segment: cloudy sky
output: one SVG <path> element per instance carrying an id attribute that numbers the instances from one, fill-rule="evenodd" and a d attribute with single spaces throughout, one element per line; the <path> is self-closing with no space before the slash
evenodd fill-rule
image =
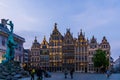
<path id="1" fill-rule="evenodd" d="M 66 33 L 66 28 L 70 28 L 72 33 L 74 37 L 77 37 L 78 33 L 82 29 L 84 33 L 85 31 L 86 38 L 90 39 L 93 35 L 96 37 L 98 42 L 100 43 L 104 35 L 105 36 L 109 42 L 111 46 L 111 54 L 114 59 L 117 59 L 120 55 L 120 0 L 0 0 L 0 19 L 2 19 L 3 18 L 12 20 L 15 26 L 14 31 L 17 34 L 25 38 L 26 42 L 24 43 L 24 47 L 26 48 L 30 48 L 34 39 L 34 38 L 36 35 L 38 40 L 41 44 L 41 42 L 45 34 L 47 38 L 48 41 L 49 39 L 50 33 L 51 33 L 54 27 L 54 26 L 55 21 L 58 25 L 58 28 L 60 32 L 64 35 L 65 31 Z"/>

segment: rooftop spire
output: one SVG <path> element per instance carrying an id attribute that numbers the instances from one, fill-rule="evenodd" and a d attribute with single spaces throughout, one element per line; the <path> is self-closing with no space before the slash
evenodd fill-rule
<path id="1" fill-rule="evenodd" d="M 44 42 L 46 40 L 46 36 L 44 34 Z"/>
<path id="2" fill-rule="evenodd" d="M 103 38 L 104 39 L 106 40 L 106 37 L 104 35 Z"/>
<path id="3" fill-rule="evenodd" d="M 94 35 L 93 34 L 92 39 L 94 39 Z"/>
<path id="4" fill-rule="evenodd" d="M 70 28 L 67 28 L 66 31 L 69 32 L 70 32 Z"/>
<path id="5" fill-rule="evenodd" d="M 80 29 L 80 35 L 84 35 L 82 33 L 82 29 Z"/>
<path id="6" fill-rule="evenodd" d="M 34 42 L 37 42 L 37 37 L 35 35 L 35 39 Z"/>
<path id="7" fill-rule="evenodd" d="M 55 23 L 54 26 L 55 29 L 57 29 L 57 23 Z"/>
<path id="8" fill-rule="evenodd" d="M 102 42 L 107 42 L 107 40 L 105 36 L 103 36 L 103 38 Z"/>
<path id="9" fill-rule="evenodd" d="M 46 41 L 46 37 L 45 34 L 43 40 L 41 44 L 45 45 L 49 43 Z"/>
<path id="10" fill-rule="evenodd" d="M 97 41 L 95 37 L 94 36 L 93 34 L 91 41 L 91 43 L 97 43 Z"/>
<path id="11" fill-rule="evenodd" d="M 80 29 L 80 32 L 82 32 L 82 29 Z"/>

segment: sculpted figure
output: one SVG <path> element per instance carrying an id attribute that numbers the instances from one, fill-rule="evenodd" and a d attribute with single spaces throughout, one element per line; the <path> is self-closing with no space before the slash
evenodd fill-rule
<path id="1" fill-rule="evenodd" d="M 2 56 L 7 60 L 3 60 L 2 64 L 3 63 L 10 61 L 13 61 L 14 60 L 14 56 L 15 52 L 14 49 L 16 45 L 16 44 L 13 37 L 13 30 L 14 26 L 12 22 L 13 21 L 9 21 L 9 22 L 10 23 L 6 24 L 10 26 L 9 34 L 8 35 L 7 48 L 6 53 Z"/>

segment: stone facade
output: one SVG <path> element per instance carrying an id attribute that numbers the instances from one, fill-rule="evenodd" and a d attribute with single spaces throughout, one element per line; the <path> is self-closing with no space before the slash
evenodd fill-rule
<path id="1" fill-rule="evenodd" d="M 75 63 L 74 59 L 75 55 L 74 54 L 74 47 L 75 43 L 73 37 L 73 36 L 70 31 L 70 29 L 67 29 L 66 34 L 65 33 L 63 41 L 62 45 L 63 43 L 62 48 L 63 60 L 63 64 L 62 64 L 64 69 L 68 68 L 66 69 L 70 70 L 75 67 L 74 61 Z"/>
<path id="2" fill-rule="evenodd" d="M 81 72 L 87 72 L 87 71 L 88 67 L 87 69 L 88 63 L 88 56 L 89 58 L 88 51 L 88 40 L 84 37 L 86 36 L 82 33 L 82 29 L 79 35 L 78 33 L 78 38 L 75 43 L 76 43 L 75 48 L 75 70 Z"/>
<path id="3" fill-rule="evenodd" d="M 28 49 L 24 49 L 23 54 L 23 63 L 28 63 L 28 59 L 29 61 L 28 57 L 29 53 L 30 55 L 30 50 Z"/>
<path id="4" fill-rule="evenodd" d="M 28 63 L 30 66 L 35 67 L 40 66 L 40 43 L 38 43 L 37 38 L 36 36 L 35 39 L 30 50 L 29 58 L 29 62 Z"/>
<path id="5" fill-rule="evenodd" d="M 49 52 L 50 56 L 50 65 L 51 71 L 61 71 L 62 69 L 62 45 L 63 37 L 57 28 L 57 24 L 55 22 L 54 28 L 51 35 L 50 34 L 49 43 L 49 48 L 50 46 L 49 50 L 50 48 L 50 54 Z"/>
<path id="6" fill-rule="evenodd" d="M 50 66 L 49 68 L 50 65 L 49 58 L 49 46 L 48 41 L 47 43 L 45 36 L 41 44 L 40 49 L 40 66 L 46 70 L 50 70 Z"/>
<path id="7" fill-rule="evenodd" d="M 89 55 L 88 58 L 88 64 L 89 62 L 88 67 L 88 72 L 95 72 L 96 68 L 95 70 L 93 63 L 92 59 L 93 61 L 93 56 L 96 52 L 97 49 L 99 49 L 99 44 L 97 42 L 96 38 L 93 36 L 89 43 L 89 47 L 88 45 L 89 50 L 88 55 Z"/>
<path id="8" fill-rule="evenodd" d="M 47 42 L 45 38 L 41 44 L 37 42 L 36 38 L 31 48 L 30 61 L 35 60 L 29 64 L 34 64 L 30 66 L 38 66 L 45 67 L 46 63 L 44 64 L 43 58 L 48 60 L 44 60 L 46 61 L 49 60 L 48 66 L 50 71 L 61 71 L 65 69 L 66 67 L 69 71 L 72 67 L 77 72 L 92 72 L 90 73 L 96 72 L 97 69 L 94 68 L 93 61 L 93 56 L 96 52 L 97 49 L 101 49 L 107 53 L 107 56 L 106 56 L 109 60 L 110 62 L 110 47 L 109 43 L 106 38 L 107 37 L 103 37 L 103 39 L 101 43 L 99 44 L 94 36 L 90 40 L 86 39 L 85 35 L 82 31 L 81 29 L 80 34 L 78 34 L 78 38 L 74 38 L 72 32 L 71 34 L 70 29 L 67 29 L 65 34 L 63 37 L 62 35 L 59 31 L 57 27 L 57 25 L 55 22 L 54 28 L 51 35 L 50 34 L 49 43 Z M 44 53 L 43 53 L 44 51 L 48 51 Z M 44 58 L 44 56 L 46 57 L 48 58 Z M 44 50 L 43 48 L 44 45 Z"/>

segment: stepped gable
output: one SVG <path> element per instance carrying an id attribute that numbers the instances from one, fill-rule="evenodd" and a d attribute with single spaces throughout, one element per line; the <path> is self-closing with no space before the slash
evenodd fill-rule
<path id="1" fill-rule="evenodd" d="M 70 29 L 66 29 L 66 34 L 64 35 L 63 44 L 73 44 L 74 42 L 73 36 L 70 31 Z"/>
<path id="2" fill-rule="evenodd" d="M 91 40 L 90 39 L 90 43 L 97 43 L 97 41 L 95 37 L 93 36 Z"/>
<path id="3" fill-rule="evenodd" d="M 50 40 L 62 40 L 63 38 L 63 37 L 57 28 L 57 23 L 55 23 L 54 26 L 54 28 L 51 35 L 50 36 Z"/>
<path id="4" fill-rule="evenodd" d="M 31 49 L 36 48 L 40 48 L 40 43 L 38 43 L 37 38 L 35 35 L 35 39 L 32 45 Z"/>
<path id="5" fill-rule="evenodd" d="M 49 43 L 47 41 L 45 35 L 41 44 L 41 47 L 39 48 L 44 49 L 49 49 Z"/>
<path id="6" fill-rule="evenodd" d="M 102 41 L 99 46 L 101 47 L 99 48 L 106 48 L 110 49 L 110 45 L 105 36 L 104 36 L 102 40 Z"/>

